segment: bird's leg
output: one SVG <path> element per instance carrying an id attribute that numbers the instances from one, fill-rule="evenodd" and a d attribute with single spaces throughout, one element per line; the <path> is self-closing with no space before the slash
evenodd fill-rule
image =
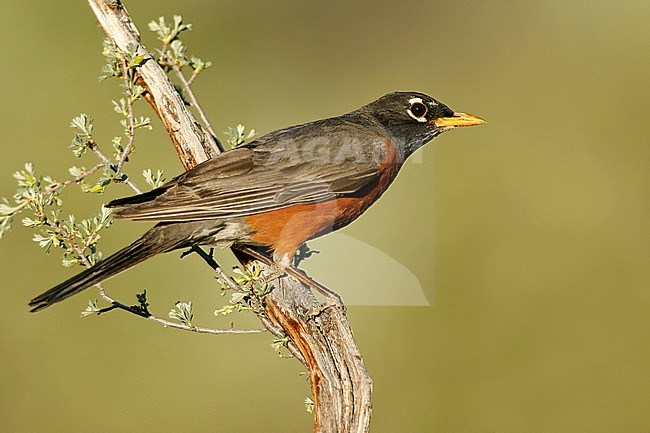
<path id="1" fill-rule="evenodd" d="M 316 281 L 310 277 L 303 271 L 292 265 L 284 269 L 286 273 L 294 277 L 303 283 L 313 288 L 329 299 L 334 301 L 337 306 L 345 307 L 343 301 L 339 294 L 332 290 L 324 286 Z"/>
<path id="2" fill-rule="evenodd" d="M 331 290 L 314 280 L 301 270 L 293 266 L 294 265 L 283 266 L 274 261 L 267 256 L 251 247 L 243 246 L 237 248 L 241 251 L 260 261 L 276 269 L 281 275 L 285 273 L 292 276 L 297 279 L 302 283 L 316 290 L 331 301 L 330 304 L 342 307 L 345 307 L 342 299 L 339 294 Z"/>

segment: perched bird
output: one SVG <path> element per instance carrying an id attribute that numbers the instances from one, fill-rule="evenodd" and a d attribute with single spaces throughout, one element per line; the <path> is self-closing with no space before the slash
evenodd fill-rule
<path id="1" fill-rule="evenodd" d="M 115 217 L 141 221 L 156 221 L 156 225 L 131 244 L 86 270 L 34 298 L 29 304 L 34 313 L 121 272 L 157 254 L 198 245 L 215 246 L 260 246 L 272 251 L 272 258 L 282 270 L 289 266 L 295 253 L 304 242 L 348 225 L 368 209 L 387 189 L 408 157 L 439 134 L 455 127 L 485 124 L 481 118 L 463 113 L 458 113 L 427 95 L 416 92 L 393 92 L 347 114 L 274 131 L 246 145 L 228 151 L 198 165 L 158 188 L 143 194 L 112 201 L 106 206 L 116 208 Z"/>

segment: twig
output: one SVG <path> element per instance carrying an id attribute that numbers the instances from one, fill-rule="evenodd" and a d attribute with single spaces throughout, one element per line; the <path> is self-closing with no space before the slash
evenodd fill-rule
<path id="1" fill-rule="evenodd" d="M 108 165 L 113 172 L 119 173 L 117 166 L 115 166 L 109 158 L 104 155 L 99 148 L 93 136 L 89 134 L 88 139 L 88 145 L 91 150 L 98 156 L 103 163 Z M 122 179 L 119 179 L 119 181 L 124 183 L 130 187 L 134 191 L 138 194 L 141 194 L 142 192 L 132 180 L 124 173 L 122 173 Z"/>
<path id="2" fill-rule="evenodd" d="M 190 101 L 190 103 L 197 111 L 202 120 L 204 125 L 214 139 L 216 145 L 220 152 L 225 152 L 224 148 L 213 129 L 195 95 L 191 87 L 191 84 L 198 74 L 193 74 L 189 82 L 182 72 L 181 67 L 174 63 L 172 67 L 180 81 L 184 90 Z"/>
<path id="3" fill-rule="evenodd" d="M 140 314 L 130 307 L 119 302 L 107 295 L 103 287 L 100 283 L 95 286 L 99 289 L 100 296 L 106 301 L 110 303 L 114 308 L 119 308 L 136 315 L 150 320 L 163 326 L 192 332 L 201 333 L 220 335 L 251 334 L 266 332 L 268 329 L 243 329 L 227 328 L 221 329 L 200 327 L 187 325 L 180 323 L 174 322 L 151 315 L 147 316 Z"/>
<path id="4" fill-rule="evenodd" d="M 51 193 L 55 192 L 60 189 L 64 188 L 74 183 L 79 182 L 84 179 L 88 176 L 93 174 L 103 167 L 104 167 L 104 163 L 98 163 L 93 167 L 89 169 L 84 171 L 77 176 L 64 182 L 58 182 L 47 187 L 45 189 L 46 192 Z"/>
<path id="5" fill-rule="evenodd" d="M 135 133 L 135 127 L 133 117 L 133 102 L 130 96 L 127 95 L 127 110 L 128 132 L 128 141 L 119 159 L 116 169 L 116 173 L 120 173 L 125 162 L 131 152 L 132 151 Z M 126 90 L 130 89 L 129 74 L 129 69 L 125 58 L 122 56 L 121 60 L 123 71 L 123 79 Z"/>

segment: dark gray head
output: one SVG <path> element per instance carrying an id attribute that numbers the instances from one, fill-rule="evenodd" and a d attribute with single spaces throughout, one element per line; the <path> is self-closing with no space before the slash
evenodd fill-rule
<path id="1" fill-rule="evenodd" d="M 425 94 L 417 92 L 392 92 L 366 105 L 358 110 L 359 113 L 376 119 L 392 136 L 393 145 L 403 148 L 406 157 L 435 137 L 443 132 L 455 127 L 476 125 L 485 123 L 484 119 L 464 113 L 456 113 L 444 104 Z"/>

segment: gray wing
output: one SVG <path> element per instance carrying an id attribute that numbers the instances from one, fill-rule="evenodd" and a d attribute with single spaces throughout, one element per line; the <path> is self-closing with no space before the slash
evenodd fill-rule
<path id="1" fill-rule="evenodd" d="M 378 178 L 386 153 L 386 143 L 379 136 L 342 119 L 331 119 L 326 123 L 320 121 L 275 132 L 263 137 L 247 146 L 229 151 L 199 165 L 159 188 L 141 195 L 115 200 L 108 207 L 123 207 L 115 215 L 121 218 L 164 222 L 197 220 L 246 216 L 298 204 L 306 204 L 323 202 L 345 194 L 353 194 Z"/>

